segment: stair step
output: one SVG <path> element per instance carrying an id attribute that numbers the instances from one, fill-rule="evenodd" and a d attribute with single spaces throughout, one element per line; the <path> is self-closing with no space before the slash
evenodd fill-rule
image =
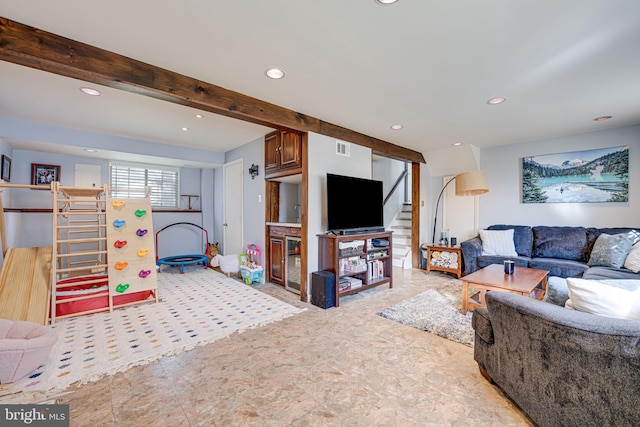
<path id="1" fill-rule="evenodd" d="M 407 236 L 411 236 L 411 229 L 409 228 L 397 228 L 397 229 L 390 227 L 390 230 L 393 231 L 393 236 L 400 236 L 404 237 Z"/>
<path id="2" fill-rule="evenodd" d="M 402 236 L 400 235 L 395 235 L 397 236 L 393 236 L 393 238 L 392 242 L 394 247 L 397 245 L 410 245 L 411 243 L 411 236 L 409 235 Z"/>
<path id="3" fill-rule="evenodd" d="M 391 231 L 393 231 L 395 236 L 397 234 L 402 236 L 411 235 L 411 228 L 409 227 L 403 227 L 397 228 L 393 227 L 389 227 Z"/>
<path id="4" fill-rule="evenodd" d="M 409 259 L 411 252 L 412 222 L 412 208 L 411 204 L 403 204 L 400 211 L 396 215 L 388 228 L 393 231 L 392 240 L 392 246 L 393 250 L 392 263 L 393 267 L 407 268 L 411 268 L 411 260 Z"/>
<path id="5" fill-rule="evenodd" d="M 404 265 L 404 261 L 399 259 L 393 259 L 392 264 L 393 267 L 401 267 L 401 269 Z"/>

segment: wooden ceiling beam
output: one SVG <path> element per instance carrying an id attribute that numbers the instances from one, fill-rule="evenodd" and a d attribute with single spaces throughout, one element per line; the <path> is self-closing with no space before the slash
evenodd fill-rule
<path id="1" fill-rule="evenodd" d="M 316 133 L 336 138 L 370 148 L 375 152 L 411 162 L 425 163 L 422 153 L 357 132 L 236 92 L 108 51 L 0 17 L 0 59 L 20 65 L 159 99 L 277 129 Z"/>

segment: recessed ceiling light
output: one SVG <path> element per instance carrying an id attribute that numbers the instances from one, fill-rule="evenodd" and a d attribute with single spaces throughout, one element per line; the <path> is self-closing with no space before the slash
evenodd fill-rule
<path id="1" fill-rule="evenodd" d="M 452 143 L 452 145 L 457 147 L 458 146 L 464 145 L 462 144 L 464 143 L 457 141 L 459 142 L 456 142 Z"/>
<path id="2" fill-rule="evenodd" d="M 602 116 L 592 119 L 595 121 L 603 121 L 608 120 L 612 118 L 612 116 L 608 115 L 606 116 Z"/>
<path id="3" fill-rule="evenodd" d="M 84 93 L 91 96 L 100 96 L 101 94 L 101 92 L 97 90 L 91 88 L 85 87 L 83 87 L 79 89 Z"/>
<path id="4" fill-rule="evenodd" d="M 281 70 L 276 68 L 272 68 L 265 71 L 266 76 L 272 79 L 282 79 L 285 75 L 284 71 Z"/>
<path id="5" fill-rule="evenodd" d="M 196 114 L 195 117 L 198 118 L 203 118 L 203 115 L 201 114 Z"/>
<path id="6" fill-rule="evenodd" d="M 403 125 L 399 124 L 395 124 L 389 127 L 394 130 L 399 130 L 403 128 Z"/>
<path id="7" fill-rule="evenodd" d="M 90 153 L 94 153 L 98 151 L 95 149 L 85 149 L 83 150 Z"/>
<path id="8" fill-rule="evenodd" d="M 183 132 L 184 131 L 188 131 L 190 129 L 187 127 L 182 127 Z"/>
<path id="9" fill-rule="evenodd" d="M 399 0 L 374 0 L 377 4 L 382 5 L 389 5 L 394 3 L 398 1 Z"/>
<path id="10" fill-rule="evenodd" d="M 486 104 L 495 105 L 502 103 L 506 101 L 506 98 L 501 97 L 498 97 L 490 99 L 486 102 L 488 103 Z"/>

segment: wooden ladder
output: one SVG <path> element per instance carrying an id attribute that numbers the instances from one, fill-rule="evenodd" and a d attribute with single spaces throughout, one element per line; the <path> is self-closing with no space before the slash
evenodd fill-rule
<path id="1" fill-rule="evenodd" d="M 67 187 L 54 183 L 52 187 L 53 199 L 53 260 L 51 274 L 51 281 L 53 288 L 51 295 L 51 324 L 55 323 L 56 318 L 72 316 L 56 316 L 56 304 L 93 298 L 101 294 L 95 294 L 75 297 L 57 301 L 56 293 L 72 286 L 87 285 L 94 285 L 105 280 L 91 276 L 101 273 L 107 275 L 106 220 L 106 199 L 107 189 L 102 187 L 83 188 L 77 187 Z M 67 283 L 59 283 L 63 280 L 83 276 L 79 280 Z M 103 295 L 110 294 L 107 289 Z M 88 312 L 71 314 L 87 314 Z"/>

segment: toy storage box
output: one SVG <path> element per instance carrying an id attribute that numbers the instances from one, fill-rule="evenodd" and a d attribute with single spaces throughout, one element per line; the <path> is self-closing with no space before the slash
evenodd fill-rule
<path id="1" fill-rule="evenodd" d="M 255 283 L 262 283 L 263 267 L 258 265 L 256 268 L 251 268 L 247 266 L 241 265 L 240 268 L 241 276 L 244 282 L 248 285 Z"/>

